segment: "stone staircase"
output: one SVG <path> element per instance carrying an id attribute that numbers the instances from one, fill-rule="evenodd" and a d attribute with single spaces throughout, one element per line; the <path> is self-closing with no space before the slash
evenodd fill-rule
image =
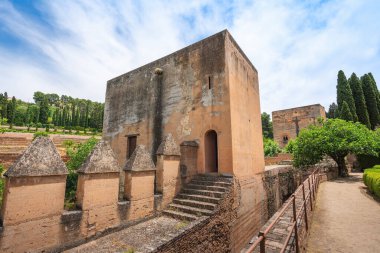
<path id="1" fill-rule="evenodd" d="M 191 221 L 195 220 L 199 217 L 204 216 L 210 216 L 216 212 L 219 203 L 232 186 L 233 179 L 232 177 L 209 174 L 198 174 L 186 185 L 183 188 L 166 210 L 163 211 L 163 214 L 177 219 Z"/>

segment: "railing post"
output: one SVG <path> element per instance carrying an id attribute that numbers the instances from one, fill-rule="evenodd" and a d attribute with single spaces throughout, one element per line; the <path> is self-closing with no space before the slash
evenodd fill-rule
<path id="1" fill-rule="evenodd" d="M 315 180 L 314 175 L 313 173 L 311 177 L 312 179 L 311 185 L 312 187 L 312 192 L 313 198 L 315 201 L 315 193 L 314 189 L 315 185 Z"/>
<path id="2" fill-rule="evenodd" d="M 265 247 L 265 243 L 266 239 L 264 233 L 260 231 L 259 233 L 259 237 L 262 236 L 263 238 L 263 239 L 260 243 L 260 253 L 264 253 L 266 252 Z"/>
<path id="3" fill-rule="evenodd" d="M 317 179 L 318 181 L 316 173 L 314 173 L 314 195 L 316 198 L 317 191 L 316 193 L 317 189 Z"/>
<path id="4" fill-rule="evenodd" d="M 308 230 L 308 225 L 307 210 L 306 200 L 305 193 L 305 189 L 304 184 L 302 184 L 303 196 L 303 204 L 304 208 L 305 222 L 306 230 Z"/>
<path id="5" fill-rule="evenodd" d="M 311 211 L 313 211 L 313 207 L 312 202 L 313 201 L 311 187 L 310 180 L 310 176 L 308 179 L 309 190 L 310 198 L 310 205 Z"/>
<path id="6" fill-rule="evenodd" d="M 295 233 L 296 253 L 299 253 L 299 249 L 298 236 L 298 228 L 297 221 L 296 206 L 295 195 L 291 196 L 294 198 L 292 199 L 293 205 L 293 217 L 295 224 Z"/>

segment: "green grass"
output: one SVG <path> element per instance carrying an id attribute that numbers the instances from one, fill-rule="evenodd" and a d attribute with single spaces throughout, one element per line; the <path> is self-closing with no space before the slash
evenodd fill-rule
<path id="1" fill-rule="evenodd" d="M 176 228 L 177 230 L 187 227 L 189 223 L 189 221 L 183 220 L 181 221 L 176 224 Z"/>
<path id="2" fill-rule="evenodd" d="M 377 196 L 380 197 L 380 165 L 375 165 L 374 167 L 367 169 L 364 170 L 363 179 L 364 184 L 367 186 L 369 191 L 373 193 Z"/>

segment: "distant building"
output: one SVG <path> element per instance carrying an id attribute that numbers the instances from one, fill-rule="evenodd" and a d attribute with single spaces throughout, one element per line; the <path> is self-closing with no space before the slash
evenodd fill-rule
<path id="1" fill-rule="evenodd" d="M 274 140 L 279 144 L 281 148 L 286 146 L 289 141 L 297 137 L 301 129 L 305 128 L 312 124 L 316 124 L 318 118 L 326 118 L 325 108 L 319 104 L 314 104 L 316 105 L 311 105 L 294 108 L 286 109 L 272 112 L 273 128 Z"/>

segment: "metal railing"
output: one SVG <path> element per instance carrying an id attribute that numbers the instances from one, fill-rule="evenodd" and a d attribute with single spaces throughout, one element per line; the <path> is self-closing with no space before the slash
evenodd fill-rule
<path id="1" fill-rule="evenodd" d="M 297 189 L 291 196 L 282 208 L 275 219 L 273 220 L 265 230 L 259 232 L 257 240 L 248 248 L 247 253 L 252 253 L 259 245 L 260 249 L 260 253 L 265 253 L 266 251 L 265 244 L 267 235 L 272 229 L 275 225 L 284 215 L 288 208 L 292 205 L 292 220 L 291 229 L 287 235 L 286 239 L 282 248 L 280 252 L 282 253 L 285 252 L 294 231 L 295 249 L 296 253 L 300 253 L 299 246 L 299 225 L 304 219 L 306 231 L 309 229 L 309 225 L 307 209 L 308 201 L 310 204 L 310 210 L 313 211 L 313 202 L 315 202 L 316 195 L 317 191 L 320 181 L 319 174 L 319 170 L 315 169 L 308 177 Z M 297 211 L 296 199 L 296 195 L 302 190 L 302 198 L 301 207 Z M 308 187 L 308 193 L 306 194 L 305 188 Z"/>

